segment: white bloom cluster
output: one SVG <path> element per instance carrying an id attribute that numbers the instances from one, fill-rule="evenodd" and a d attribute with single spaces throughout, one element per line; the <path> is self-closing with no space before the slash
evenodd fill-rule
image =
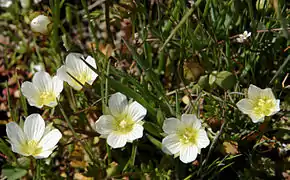
<path id="1" fill-rule="evenodd" d="M 35 73 L 32 79 L 32 82 L 26 81 L 21 85 L 22 94 L 27 98 L 29 104 L 38 108 L 42 108 L 44 106 L 55 107 L 63 89 L 63 81 L 65 81 L 75 89 L 80 91 L 85 83 L 92 85 L 98 75 L 84 63 L 82 59 L 84 59 L 83 55 L 76 53 L 69 53 L 66 58 L 66 64 L 60 67 L 57 71 L 57 76 L 51 77 L 46 71 L 40 71 Z M 23 129 L 14 122 L 11 122 L 6 125 L 7 136 L 12 147 L 12 151 L 20 154 L 24 156 L 32 156 L 38 159 L 48 157 L 56 147 L 56 145 L 62 136 L 59 130 L 55 129 L 52 129 L 51 125 L 45 128 L 45 122 L 39 114 L 31 114 L 25 120 Z M 84 60 L 96 69 L 96 62 L 90 55 Z M 71 76 L 72 76 L 83 85 L 78 84 Z"/>

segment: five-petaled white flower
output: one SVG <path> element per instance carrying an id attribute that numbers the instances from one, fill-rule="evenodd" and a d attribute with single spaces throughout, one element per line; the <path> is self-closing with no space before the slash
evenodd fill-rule
<path id="1" fill-rule="evenodd" d="M 24 156 L 32 156 L 37 159 L 47 158 L 52 152 L 56 147 L 56 145 L 60 139 L 61 139 L 62 135 L 58 129 L 53 129 L 52 126 L 45 126 L 45 122 L 39 114 L 30 114 L 26 119 L 24 123 L 24 128 L 20 127 L 17 123 L 13 122 L 8 123 L 6 126 L 7 137 L 8 137 L 13 152 L 20 154 Z"/>
<path id="2" fill-rule="evenodd" d="M 251 32 L 245 31 L 244 30 L 243 34 L 239 34 L 239 37 L 236 38 L 237 42 L 242 43 L 247 40 L 247 38 L 251 36 Z"/>
<path id="3" fill-rule="evenodd" d="M 53 107 L 57 105 L 57 98 L 59 98 L 60 94 L 63 89 L 63 81 L 61 80 L 56 76 L 55 75 L 52 79 L 51 77 L 47 72 L 41 71 L 40 72 L 36 72 L 33 77 L 32 82 L 28 82 L 28 81 L 24 82 L 21 86 L 21 90 L 23 94 L 27 99 L 30 105 L 36 107 L 41 108 L 45 105 L 51 107 Z"/>
<path id="4" fill-rule="evenodd" d="M 49 32 L 49 25 L 51 22 L 51 21 L 48 16 L 43 15 L 39 15 L 33 19 L 30 24 L 31 28 L 32 31 L 36 33 L 41 33 L 39 34 L 47 35 Z"/>
<path id="5" fill-rule="evenodd" d="M 245 114 L 249 115 L 253 122 L 255 123 L 264 121 L 265 116 L 269 116 L 273 115 L 279 111 L 280 111 L 280 101 L 279 99 L 275 99 L 275 97 L 271 89 L 270 88 L 262 89 L 259 88 L 254 85 L 251 84 L 248 90 L 248 98 L 241 99 L 237 104 L 237 107 Z"/>
<path id="6" fill-rule="evenodd" d="M 180 120 L 176 118 L 167 118 L 164 122 L 163 126 L 163 130 L 167 135 L 162 141 L 162 147 L 164 152 L 170 154 L 179 155 L 180 160 L 184 163 L 188 163 L 194 161 L 200 152 L 201 148 L 206 148 L 210 143 L 206 132 L 201 126 L 201 122 L 195 115 L 191 114 L 183 114 Z"/>
<path id="7" fill-rule="evenodd" d="M 102 138 L 107 138 L 107 143 L 113 148 L 119 148 L 124 147 L 127 142 L 131 142 L 143 136 L 143 123 L 142 121 L 147 114 L 147 110 L 141 105 L 137 102 L 128 103 L 126 96 L 118 92 L 112 95 L 109 100 L 109 115 L 103 115 L 96 121 L 95 126 L 97 132 L 100 133 Z"/>
<path id="8" fill-rule="evenodd" d="M 82 54 L 76 53 L 71 53 L 66 56 L 66 58 L 65 65 L 61 66 L 57 71 L 57 76 L 64 81 L 65 81 L 76 90 L 81 90 L 83 85 L 86 83 L 92 85 L 98 75 L 86 64 L 84 63 L 82 59 L 83 59 L 89 64 L 96 69 L 96 64 L 95 59 L 90 56 L 88 56 L 85 60 Z M 75 79 L 71 78 L 72 75 Z M 77 80 L 79 81 L 77 83 L 76 79 Z M 79 84 L 81 83 L 82 85 Z"/>

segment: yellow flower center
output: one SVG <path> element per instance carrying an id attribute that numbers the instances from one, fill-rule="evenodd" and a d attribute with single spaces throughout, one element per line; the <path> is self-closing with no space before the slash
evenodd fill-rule
<path id="1" fill-rule="evenodd" d="M 74 83 L 79 86 L 80 86 L 79 81 L 82 85 L 83 85 L 91 79 L 91 75 L 90 74 L 86 72 L 82 72 L 82 73 L 76 76 L 74 76 L 79 82 L 78 82 L 74 80 Z"/>
<path id="2" fill-rule="evenodd" d="M 49 92 L 45 91 L 47 92 L 42 92 L 40 95 L 40 104 L 42 104 L 46 105 L 53 101 L 55 101 L 56 98 L 54 93 L 53 92 Z"/>
<path id="3" fill-rule="evenodd" d="M 115 127 L 116 132 L 118 132 L 122 134 L 125 134 L 131 132 L 133 130 L 134 122 L 127 114 L 123 114 L 123 115 L 118 116 L 120 117 L 114 117 L 116 118 Z"/>
<path id="4" fill-rule="evenodd" d="M 275 110 L 275 100 L 273 99 L 268 98 L 270 97 L 262 97 L 260 98 L 255 101 L 254 108 L 254 113 L 258 115 L 262 115 L 269 116 L 273 111 L 274 108 Z"/>
<path id="5" fill-rule="evenodd" d="M 177 134 L 179 138 L 181 143 L 184 144 L 196 144 L 197 142 L 198 130 L 190 127 L 186 127 L 188 128 L 184 128 L 180 130 L 179 131 Z"/>
<path id="6" fill-rule="evenodd" d="M 22 145 L 21 150 L 26 154 L 30 155 L 35 156 L 41 153 L 42 151 L 42 147 L 40 147 L 37 141 L 33 140 L 28 140 L 30 141 L 27 141 Z"/>

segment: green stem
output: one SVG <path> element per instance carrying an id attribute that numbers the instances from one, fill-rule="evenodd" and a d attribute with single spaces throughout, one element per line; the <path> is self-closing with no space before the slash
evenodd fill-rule
<path id="1" fill-rule="evenodd" d="M 61 102 L 58 102 L 58 106 L 64 118 L 68 125 L 68 126 L 72 132 L 72 133 L 76 140 L 78 140 L 81 144 L 89 156 L 91 161 L 95 163 L 96 165 L 97 163 L 95 161 L 93 154 L 90 148 L 86 142 L 80 141 L 80 139 L 76 132 L 75 131 L 71 123 L 64 110 L 60 103 Z"/>
<path id="2" fill-rule="evenodd" d="M 137 150 L 137 146 L 136 142 L 133 142 L 132 147 L 131 157 L 130 158 L 125 166 L 123 170 L 123 172 L 127 170 L 129 167 L 133 167 L 135 163 L 135 161 Z"/>
<path id="3" fill-rule="evenodd" d="M 106 143 L 106 148 L 107 154 L 108 158 L 107 156 L 108 160 L 108 164 L 111 164 L 112 161 L 111 152 L 110 146 Z"/>
<path id="4" fill-rule="evenodd" d="M 199 6 L 199 5 L 202 1 L 203 0 L 198 0 L 195 4 L 195 5 L 190 8 L 188 12 L 184 15 L 179 24 L 176 26 L 168 37 L 165 42 L 162 46 L 159 51 L 160 53 L 163 50 L 170 40 L 176 33 L 179 29 L 186 21 L 193 12 L 195 8 L 195 7 Z"/>
<path id="5" fill-rule="evenodd" d="M 100 52 L 99 47 L 98 40 L 96 34 L 95 28 L 93 24 L 92 23 L 91 19 L 91 15 L 90 15 L 87 3 L 87 1 L 83 0 L 81 0 L 82 6 L 84 7 L 88 20 L 89 28 L 93 36 L 93 37 L 95 44 L 95 48 L 96 46 L 95 50 L 99 53 L 97 54 L 102 54 L 102 52 Z"/>
<path id="6" fill-rule="evenodd" d="M 35 175 L 33 179 L 36 180 L 41 180 L 41 160 L 36 160 L 36 170 Z"/>
<path id="7" fill-rule="evenodd" d="M 225 117 L 224 122 L 221 127 L 218 134 L 215 137 L 210 147 L 207 155 L 205 160 L 203 162 L 198 172 L 198 174 L 200 174 L 202 170 L 202 169 L 206 164 L 208 160 L 216 145 L 219 139 L 219 138 L 223 132 L 223 131 L 225 127 L 228 122 Z"/>

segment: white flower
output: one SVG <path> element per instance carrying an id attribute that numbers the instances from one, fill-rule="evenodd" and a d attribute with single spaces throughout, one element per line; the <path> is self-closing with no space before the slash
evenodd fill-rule
<path id="1" fill-rule="evenodd" d="M 269 116 L 273 115 L 279 111 L 280 111 L 280 106 L 279 108 L 280 101 L 279 99 L 275 99 L 275 97 L 271 89 L 270 88 L 262 89 L 259 88 L 254 85 L 251 84 L 248 90 L 248 98 L 241 99 L 237 104 L 237 107 L 245 114 L 249 115 L 253 122 L 255 123 L 264 121 L 265 116 Z"/>
<path id="2" fill-rule="evenodd" d="M 39 33 L 45 35 L 47 35 L 49 32 L 48 26 L 51 22 L 49 18 L 50 17 L 48 17 L 44 15 L 40 15 L 38 16 L 31 21 L 30 25 L 33 32 Z"/>
<path id="3" fill-rule="evenodd" d="M 34 3 L 37 4 L 43 0 L 34 0 Z"/>
<path id="4" fill-rule="evenodd" d="M 12 151 L 16 153 L 20 154 L 24 156 L 32 156 L 37 159 L 47 158 L 52 152 L 56 147 L 56 145 L 60 139 L 61 139 L 62 135 L 58 129 L 53 129 L 49 126 L 45 127 L 45 122 L 39 114 L 30 114 L 26 119 L 24 123 L 24 128 L 20 127 L 17 123 L 13 122 L 7 123 L 6 128 L 7 136 L 11 145 Z"/>
<path id="5" fill-rule="evenodd" d="M 206 148 L 210 143 L 209 139 L 208 139 L 206 131 L 201 127 L 201 123 L 199 119 L 195 115 L 191 114 L 183 114 L 181 117 L 181 121 L 176 118 L 167 118 L 164 122 L 163 126 L 163 130 L 167 135 L 162 141 L 163 151 L 170 154 L 179 155 L 180 160 L 184 163 L 188 163 L 194 161 L 200 152 L 201 148 Z"/>
<path id="6" fill-rule="evenodd" d="M 0 0 L 0 7 L 8 8 L 13 2 L 11 1 L 13 0 Z"/>
<path id="7" fill-rule="evenodd" d="M 129 104 L 128 103 L 126 96 L 118 92 L 112 95 L 109 100 L 109 107 L 110 115 L 103 115 L 96 121 L 95 126 L 97 132 L 100 133 L 102 138 L 107 138 L 107 143 L 113 148 L 117 148 L 124 147 L 127 142 L 131 142 L 143 136 L 143 130 L 142 121 L 147 114 L 147 110 L 141 105 L 135 101 Z"/>
<path id="8" fill-rule="evenodd" d="M 21 90 L 23 94 L 27 99 L 30 105 L 36 107 L 41 108 L 45 105 L 51 107 L 53 107 L 57 105 L 57 98 L 59 98 L 60 94 L 63 89 L 63 81 L 61 80 L 56 76 L 55 75 L 52 79 L 51 76 L 46 72 L 42 71 L 40 72 L 36 72 L 33 77 L 32 82 L 28 82 L 28 81 L 24 82 L 21 86 Z"/>
<path id="9" fill-rule="evenodd" d="M 22 8 L 27 9 L 30 7 L 30 0 L 20 0 L 20 5 L 21 3 Z"/>
<path id="10" fill-rule="evenodd" d="M 247 38 L 251 36 L 251 32 L 246 31 L 245 30 L 243 34 L 239 34 L 239 36 L 240 37 L 236 38 L 237 42 L 242 43 L 247 40 Z"/>
<path id="11" fill-rule="evenodd" d="M 57 71 L 57 75 L 61 80 L 65 81 L 76 90 L 81 90 L 82 86 L 76 81 L 70 76 L 72 76 L 76 79 L 83 85 L 86 83 L 92 85 L 98 75 L 87 65 L 84 63 L 82 59 L 84 59 L 83 55 L 78 53 L 71 53 L 66 56 L 66 58 L 65 65 L 61 66 Z M 86 62 L 96 69 L 96 64 L 95 59 L 90 56 L 88 56 L 85 60 Z"/>

